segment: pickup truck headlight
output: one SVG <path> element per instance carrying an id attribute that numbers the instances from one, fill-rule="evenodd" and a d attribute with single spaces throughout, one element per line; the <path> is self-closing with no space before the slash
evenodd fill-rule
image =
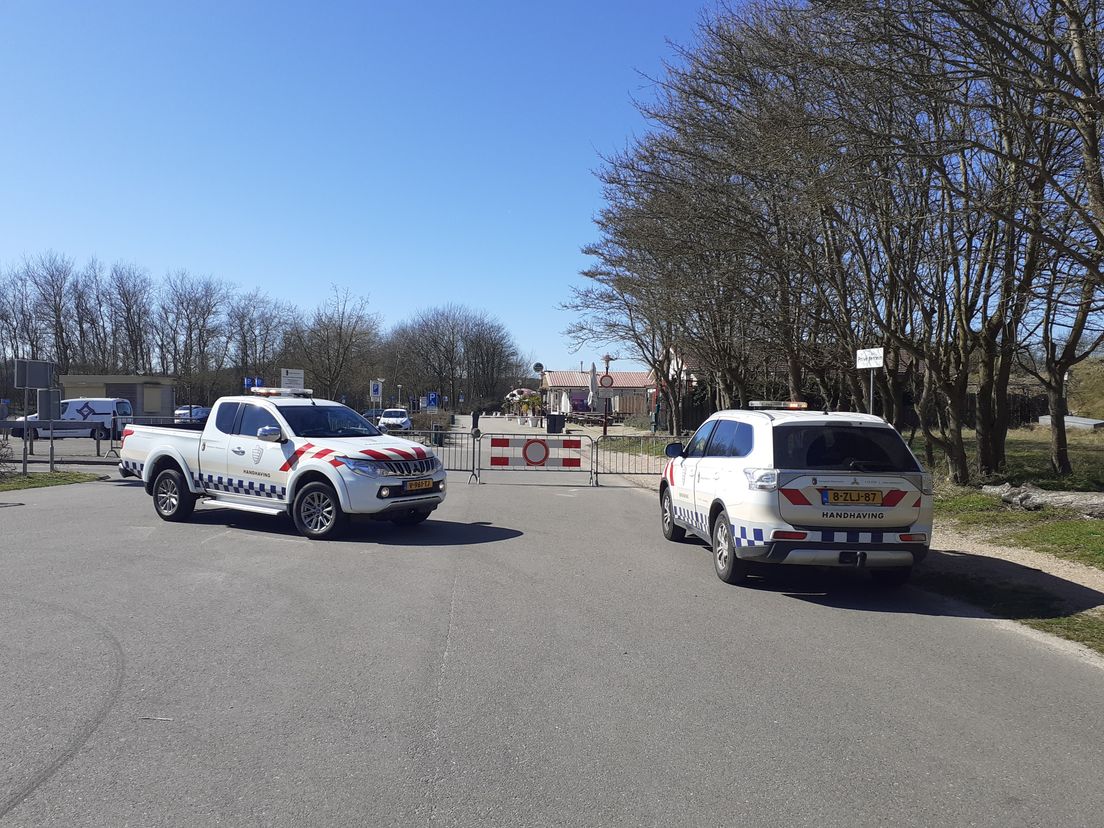
<path id="1" fill-rule="evenodd" d="M 355 474 L 373 478 L 381 476 L 381 470 L 379 465 L 374 461 L 362 458 L 343 456 L 334 457 L 336 461 L 341 463 L 351 470 Z"/>
<path id="2" fill-rule="evenodd" d="M 439 471 L 444 469 L 444 464 L 442 460 L 438 457 L 434 455 L 433 462 L 433 472 Z"/>

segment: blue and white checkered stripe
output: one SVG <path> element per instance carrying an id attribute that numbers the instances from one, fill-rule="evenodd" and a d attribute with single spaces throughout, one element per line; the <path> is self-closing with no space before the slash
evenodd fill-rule
<path id="1" fill-rule="evenodd" d="M 123 468 L 141 477 L 145 463 L 131 460 L 122 460 L 120 464 Z"/>
<path id="2" fill-rule="evenodd" d="M 760 545 L 764 544 L 764 529 L 742 525 L 731 523 L 734 543 L 737 547 Z M 707 515 L 688 509 L 675 506 L 674 510 L 675 516 L 678 521 L 689 526 L 697 532 L 707 535 L 709 530 Z"/>
<path id="3" fill-rule="evenodd" d="M 831 543 L 866 544 L 882 545 L 902 543 L 898 532 L 861 531 L 857 530 L 825 530 L 818 531 L 802 530 L 808 532 L 804 542 L 814 543 L 818 542 Z M 771 529 L 731 523 L 734 546 L 741 547 L 765 545 L 769 540 L 768 536 Z M 676 519 L 681 523 L 707 535 L 709 530 L 706 514 L 675 506 L 674 511 Z M 773 527 L 786 531 L 794 531 L 792 526 Z"/>
<path id="4" fill-rule="evenodd" d="M 817 541 L 831 543 L 868 544 L 891 544 L 902 543 L 899 536 L 899 532 L 888 532 L 845 530 L 823 530 L 819 532 L 808 532 L 808 541 Z"/>
<path id="5" fill-rule="evenodd" d="M 695 530 L 704 533 L 708 533 L 708 528 L 706 516 L 695 511 L 681 507 L 675 506 L 674 513 L 677 520 L 681 523 L 688 525 Z"/>
<path id="6" fill-rule="evenodd" d="M 227 477 L 207 474 L 203 475 L 193 473 L 193 480 L 197 486 L 209 491 L 219 491 L 243 495 L 248 495 L 278 500 L 286 499 L 286 488 L 250 480 L 243 480 Z"/>

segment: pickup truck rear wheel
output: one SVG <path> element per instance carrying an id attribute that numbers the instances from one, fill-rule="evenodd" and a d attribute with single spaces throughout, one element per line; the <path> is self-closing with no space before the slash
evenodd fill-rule
<path id="1" fill-rule="evenodd" d="M 164 520 L 172 522 L 179 522 L 187 520 L 193 512 L 196 501 L 195 495 L 190 492 L 180 471 L 174 468 L 168 468 L 160 472 L 154 482 L 152 495 L 156 513 Z"/>
<path id="2" fill-rule="evenodd" d="M 298 531 L 307 538 L 320 540 L 336 538 L 343 531 L 347 517 L 341 508 L 336 492 L 330 485 L 320 482 L 311 482 L 300 488 L 295 497 L 292 509 L 292 517 Z"/>
<path id="3" fill-rule="evenodd" d="M 661 523 L 663 536 L 670 541 L 680 541 L 684 540 L 686 533 L 685 529 L 674 522 L 674 513 L 671 493 L 669 488 L 664 490 L 661 500 Z"/>
<path id="4" fill-rule="evenodd" d="M 749 564 L 737 557 L 730 521 L 724 509 L 715 518 L 712 534 L 712 548 L 716 574 L 723 581 L 729 584 L 738 584 L 745 581 L 748 574 Z"/>

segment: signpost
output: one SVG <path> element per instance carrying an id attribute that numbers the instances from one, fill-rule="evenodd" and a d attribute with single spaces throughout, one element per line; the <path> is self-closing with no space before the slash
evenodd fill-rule
<path id="1" fill-rule="evenodd" d="M 24 389 L 24 413 L 22 471 L 24 475 L 28 475 L 28 435 L 30 431 L 26 418 L 28 414 L 30 390 L 47 389 L 52 387 L 56 367 L 55 363 L 48 361 L 15 359 L 15 387 Z M 52 431 L 52 418 L 51 421 L 51 454 L 53 450 Z M 53 471 L 52 454 L 51 455 L 51 471 Z"/>
<path id="2" fill-rule="evenodd" d="M 371 381 L 370 386 L 370 397 L 373 403 L 378 404 L 372 407 L 381 407 L 383 396 L 383 382 L 385 381 L 382 378 Z"/>
<path id="3" fill-rule="evenodd" d="M 302 390 L 305 386 L 305 377 L 303 369 L 296 369 L 280 368 L 281 377 L 280 382 L 280 386 L 287 389 Z"/>
<path id="4" fill-rule="evenodd" d="M 856 369 L 870 369 L 869 413 L 874 414 L 874 373 L 875 369 L 884 367 L 884 348 L 878 347 L 879 348 L 860 349 L 856 351 Z"/>

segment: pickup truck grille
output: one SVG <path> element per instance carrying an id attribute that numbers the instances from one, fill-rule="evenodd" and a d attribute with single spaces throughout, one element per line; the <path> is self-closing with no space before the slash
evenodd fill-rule
<path id="1" fill-rule="evenodd" d="M 389 475 L 398 476 L 412 476 L 428 474 L 432 472 L 434 467 L 434 463 L 432 459 L 423 459 L 421 460 L 399 461 L 381 461 L 380 466 L 384 468 Z"/>

